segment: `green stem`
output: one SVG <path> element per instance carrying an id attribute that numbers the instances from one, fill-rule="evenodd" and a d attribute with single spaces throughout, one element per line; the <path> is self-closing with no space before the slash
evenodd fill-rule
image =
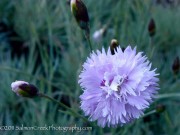
<path id="1" fill-rule="evenodd" d="M 165 118 L 167 122 L 170 126 L 172 129 L 173 125 L 172 122 L 167 111 L 165 113 Z"/>
<path id="2" fill-rule="evenodd" d="M 56 103 L 60 106 L 66 109 L 75 116 L 80 118 L 84 120 L 86 122 L 88 122 L 88 120 L 84 117 L 76 112 L 72 109 L 64 104 L 49 96 L 42 93 L 39 93 L 39 97 L 42 97 L 52 101 Z"/>
<path id="3" fill-rule="evenodd" d="M 92 47 L 92 44 L 90 38 L 90 34 L 89 30 L 85 30 L 85 37 L 87 41 L 90 48 L 91 53 L 93 49 Z"/>
<path id="4" fill-rule="evenodd" d="M 92 44 L 89 37 L 87 39 L 91 52 L 92 52 L 93 48 L 92 50 Z"/>
<path id="5" fill-rule="evenodd" d="M 152 48 L 151 51 L 150 55 L 150 59 L 153 57 L 156 46 L 152 44 L 154 43 L 153 37 L 152 36 L 151 39 L 150 43 Z"/>
<path id="6" fill-rule="evenodd" d="M 180 97 L 180 93 L 171 93 L 167 94 L 161 94 L 156 96 L 157 99 L 172 98 L 175 97 Z"/>
<path id="7" fill-rule="evenodd" d="M 144 115 L 142 118 L 146 117 L 155 113 L 156 113 L 156 110 L 153 110 L 145 114 Z"/>
<path id="8" fill-rule="evenodd" d="M 149 42 L 148 51 L 148 55 L 149 59 L 153 57 L 152 56 L 154 52 L 153 38 L 154 37 L 150 37 Z"/>
<path id="9" fill-rule="evenodd" d="M 152 50 L 150 56 L 150 58 L 152 58 L 154 54 L 155 48 L 153 45 Z"/>

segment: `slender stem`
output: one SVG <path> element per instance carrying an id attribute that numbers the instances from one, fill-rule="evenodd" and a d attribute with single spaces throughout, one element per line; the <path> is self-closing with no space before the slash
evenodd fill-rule
<path id="1" fill-rule="evenodd" d="M 76 116 L 82 119 L 86 122 L 88 122 L 88 120 L 84 117 L 76 112 L 72 109 L 64 104 L 49 96 L 42 93 L 39 93 L 39 97 L 42 97 L 50 100 L 56 103 L 60 106 L 66 109 L 75 116 Z"/>
<path id="2" fill-rule="evenodd" d="M 154 49 L 153 41 L 153 37 L 150 37 L 149 41 L 148 52 L 148 57 L 151 58 L 154 51 L 153 47 Z"/>
<path id="3" fill-rule="evenodd" d="M 174 127 L 173 126 L 172 122 L 167 111 L 165 113 L 165 118 L 167 122 L 170 126 L 170 127 Z"/>
<path id="4" fill-rule="evenodd" d="M 154 54 L 155 48 L 154 44 L 153 46 L 154 40 L 153 42 L 153 37 L 151 37 L 150 40 L 150 48 L 152 48 L 150 52 L 150 58 L 152 58 Z"/>
<path id="5" fill-rule="evenodd" d="M 153 110 L 145 114 L 144 115 L 142 118 L 146 117 L 157 112 L 155 111 L 157 110 Z"/>
<path id="6" fill-rule="evenodd" d="M 156 96 L 155 98 L 159 99 L 170 98 L 176 97 L 180 97 L 180 93 L 170 93 L 168 94 L 161 94 Z"/>
<path id="7" fill-rule="evenodd" d="M 91 52 L 92 52 L 93 48 L 92 50 L 92 44 L 89 36 L 87 39 Z"/>
<path id="8" fill-rule="evenodd" d="M 90 38 L 90 33 L 89 28 L 87 31 L 86 29 L 84 35 L 85 33 L 85 37 L 87 41 L 90 48 L 91 53 L 93 49 L 92 46 L 92 44 Z"/>

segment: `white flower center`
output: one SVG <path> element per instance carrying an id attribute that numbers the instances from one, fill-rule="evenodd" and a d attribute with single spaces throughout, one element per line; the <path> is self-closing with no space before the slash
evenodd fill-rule
<path id="1" fill-rule="evenodd" d="M 113 93 L 114 92 L 120 92 L 120 87 L 124 81 L 125 79 L 125 77 L 123 76 L 117 75 L 115 76 L 111 74 L 106 72 L 104 75 L 104 78 L 101 84 L 101 88 L 107 92 L 109 94 Z"/>
<path id="2" fill-rule="evenodd" d="M 124 80 L 124 78 L 118 75 L 119 76 L 115 76 L 109 87 L 110 87 L 110 89 L 114 91 L 118 91 L 119 87 L 120 87 Z"/>

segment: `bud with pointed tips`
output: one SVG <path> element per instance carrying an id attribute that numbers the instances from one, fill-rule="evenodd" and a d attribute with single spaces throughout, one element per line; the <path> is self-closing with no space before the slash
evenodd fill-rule
<path id="1" fill-rule="evenodd" d="M 117 48 L 119 44 L 117 40 L 115 39 L 113 39 L 112 38 L 110 47 L 111 53 L 113 56 L 115 53 L 116 50 L 117 52 Z"/>
<path id="2" fill-rule="evenodd" d="M 149 23 L 148 28 L 149 33 L 150 37 L 154 36 L 156 31 L 156 27 L 154 19 L 152 18 Z"/>
<path id="3" fill-rule="evenodd" d="M 71 0 L 70 5 L 71 3 L 71 11 L 73 14 L 77 22 L 81 29 L 85 30 L 88 34 L 89 32 L 89 18 L 87 9 L 84 3 L 80 0 Z"/>
<path id="4" fill-rule="evenodd" d="M 160 113 L 165 111 L 166 108 L 165 107 L 163 104 L 158 104 L 156 107 L 156 112 Z"/>
<path id="5" fill-rule="evenodd" d="M 178 74 L 180 67 L 180 60 L 178 56 L 174 59 L 174 61 L 172 67 L 172 69 L 174 73 L 174 74 Z"/>
<path id="6" fill-rule="evenodd" d="M 28 83 L 29 82 L 21 81 L 16 81 L 11 84 L 12 91 L 14 91 L 18 96 L 25 97 L 34 98 L 32 97 L 38 96 L 39 92 L 38 88 L 37 87 L 33 85 Z"/>

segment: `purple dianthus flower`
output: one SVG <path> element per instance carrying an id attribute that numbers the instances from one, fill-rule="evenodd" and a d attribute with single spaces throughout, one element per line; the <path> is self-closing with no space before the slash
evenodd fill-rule
<path id="1" fill-rule="evenodd" d="M 109 48 L 107 54 L 103 48 L 102 52 L 98 51 L 95 54 L 94 51 L 84 64 L 83 66 L 83 70 L 80 75 L 79 83 L 82 89 L 83 89 L 83 93 L 80 97 L 81 101 L 81 108 L 89 118 L 92 122 L 93 121 L 97 120 L 99 126 L 104 127 L 107 125 L 108 127 L 113 126 L 122 125 L 131 121 L 138 118 L 143 115 L 143 111 L 148 108 L 154 96 L 157 92 L 158 88 L 158 83 L 159 79 L 155 76 L 159 75 L 154 72 L 157 69 L 151 70 L 151 65 L 146 56 L 142 56 L 142 52 L 136 53 L 136 48 L 132 49 L 129 45 L 123 52 L 119 46 L 113 56 Z"/>

